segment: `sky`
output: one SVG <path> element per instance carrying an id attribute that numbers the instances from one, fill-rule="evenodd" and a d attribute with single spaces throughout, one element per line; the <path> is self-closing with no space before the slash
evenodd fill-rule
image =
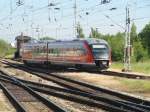
<path id="1" fill-rule="evenodd" d="M 24 35 L 33 37 L 37 39 L 41 37 L 47 36 L 62 40 L 71 39 L 75 39 L 75 25 L 74 6 L 75 0 L 20 0 L 23 3 L 19 5 L 17 3 L 19 0 L 0 0 L 0 38 L 5 40 L 9 42 L 15 42 L 15 37 L 21 34 L 22 31 Z M 129 7 L 130 11 L 131 25 L 134 21 L 137 27 L 137 32 L 140 32 L 144 27 L 144 26 L 150 22 L 150 0 L 111 0 L 110 3 L 105 4 L 101 4 L 101 0 L 76 0 L 77 3 L 76 18 L 77 23 L 81 23 L 80 24 L 86 37 L 90 34 L 91 27 L 95 28 L 103 34 L 114 34 L 118 32 L 124 32 L 125 25 L 126 11 L 126 7 Z M 48 4 L 55 4 L 55 6 L 48 6 Z M 109 9 L 115 8 L 115 10 L 111 10 Z"/>

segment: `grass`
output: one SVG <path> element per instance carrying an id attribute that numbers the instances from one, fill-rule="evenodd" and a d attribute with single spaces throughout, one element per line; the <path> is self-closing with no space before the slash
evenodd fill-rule
<path id="1" fill-rule="evenodd" d="M 127 86 L 129 90 L 132 90 L 132 92 L 145 93 L 150 93 L 150 81 L 141 80 L 127 79 L 119 79 L 122 84 L 125 85 L 126 85 L 126 88 Z"/>
<path id="2" fill-rule="evenodd" d="M 16 48 L 9 48 L 9 49 L 6 53 L 5 58 L 13 58 L 14 56 L 14 54 L 16 50 Z"/>
<path id="3" fill-rule="evenodd" d="M 150 81 L 146 80 L 139 80 L 129 79 L 121 78 L 117 78 L 117 80 L 119 80 L 122 86 L 123 85 L 126 89 L 126 90 L 131 92 L 134 93 L 132 92 L 139 93 L 150 93 Z M 133 73 L 134 72 L 138 72 L 143 73 L 149 75 L 150 75 L 150 60 L 148 60 L 146 61 L 137 63 L 133 63 L 131 64 L 132 68 Z M 123 68 L 123 64 L 120 62 L 116 62 L 112 63 L 112 64 L 111 68 L 118 69 L 122 70 L 121 69 Z"/>
<path id="4" fill-rule="evenodd" d="M 131 68 L 133 72 L 138 72 L 150 75 L 150 60 L 148 60 L 146 61 L 141 62 L 135 63 L 137 62 L 131 63 Z M 123 63 L 119 62 L 114 62 L 113 64 L 112 62 L 111 68 L 116 69 L 118 69 L 122 70 L 123 68 Z"/>
<path id="5" fill-rule="evenodd" d="M 8 45 L 10 44 L 5 41 L 1 39 L 0 40 L 0 57 L 3 57 L 1 58 L 6 57 L 4 58 L 10 57 L 8 58 L 13 57 L 13 55 L 16 50 L 17 49 L 10 47 L 12 46 Z"/>

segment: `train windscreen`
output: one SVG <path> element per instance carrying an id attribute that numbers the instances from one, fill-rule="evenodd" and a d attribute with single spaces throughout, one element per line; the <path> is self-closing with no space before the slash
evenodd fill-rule
<path id="1" fill-rule="evenodd" d="M 92 45 L 92 49 L 93 53 L 95 59 L 108 59 L 109 57 L 109 49 L 107 45 L 105 44 L 94 44 L 96 45 Z"/>

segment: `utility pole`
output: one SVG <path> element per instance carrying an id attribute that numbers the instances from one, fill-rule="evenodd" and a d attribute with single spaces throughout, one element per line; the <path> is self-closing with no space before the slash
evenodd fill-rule
<path id="1" fill-rule="evenodd" d="M 56 28 L 56 40 L 58 36 L 58 28 Z"/>
<path id="2" fill-rule="evenodd" d="M 75 39 L 77 36 L 77 0 L 73 1 L 75 2 L 74 5 L 74 29 Z"/>
<path id="3" fill-rule="evenodd" d="M 37 33 L 38 39 L 39 41 L 40 37 L 40 29 L 38 24 L 37 28 L 35 28 Z"/>
<path id="4" fill-rule="evenodd" d="M 122 71 L 127 71 L 127 72 L 131 71 L 131 48 L 130 33 L 130 11 L 128 5 L 126 8 L 126 26 L 125 37 L 125 41 L 124 56 L 124 70 Z"/>
<path id="5" fill-rule="evenodd" d="M 13 7 L 12 0 L 10 0 L 10 14 L 14 13 L 13 12 Z"/>

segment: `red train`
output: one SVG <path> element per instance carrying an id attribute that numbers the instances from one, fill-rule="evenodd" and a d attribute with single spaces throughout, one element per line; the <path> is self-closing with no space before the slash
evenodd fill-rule
<path id="1" fill-rule="evenodd" d="M 78 67 L 88 67 L 93 68 L 91 67 L 98 68 L 101 70 L 106 69 L 108 68 L 111 61 L 111 52 L 110 48 L 108 44 L 105 40 L 99 39 L 95 39 L 89 38 L 91 39 L 83 39 L 68 41 L 61 41 L 43 42 L 31 42 L 23 44 L 21 48 L 21 53 L 23 62 L 29 64 L 48 64 L 46 63 L 52 64 L 71 65 Z"/>

